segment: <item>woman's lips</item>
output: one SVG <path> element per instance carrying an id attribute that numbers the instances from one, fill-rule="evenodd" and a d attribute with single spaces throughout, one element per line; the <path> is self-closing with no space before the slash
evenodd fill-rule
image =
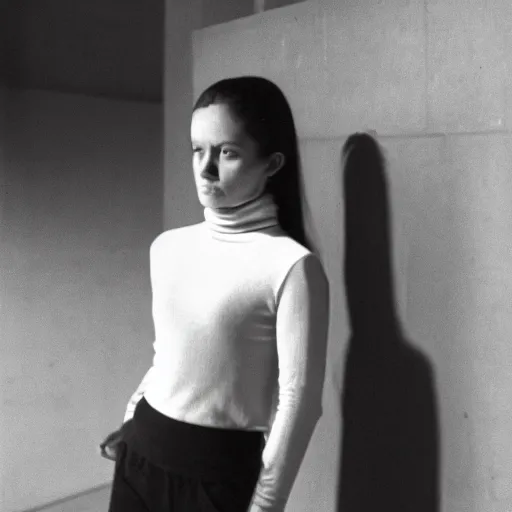
<path id="1" fill-rule="evenodd" d="M 220 190 L 214 185 L 210 183 L 203 183 L 200 187 L 200 189 L 203 193 L 215 195 L 213 194 L 219 194 Z"/>

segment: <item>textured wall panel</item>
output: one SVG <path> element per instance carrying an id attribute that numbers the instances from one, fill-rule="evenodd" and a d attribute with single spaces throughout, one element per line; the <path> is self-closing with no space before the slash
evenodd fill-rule
<path id="1" fill-rule="evenodd" d="M 372 128 L 383 134 L 423 130 L 426 125 L 426 91 L 424 9 L 422 1 L 385 1 L 376 3 L 358 2 L 350 0 L 329 8 L 322 3 L 306 2 L 195 32 L 194 37 L 194 86 L 196 95 L 210 83 L 224 77 L 245 74 L 260 74 L 273 80 L 282 87 L 293 106 L 300 135 L 307 138 L 342 136 L 359 129 Z"/>
<path id="2" fill-rule="evenodd" d="M 440 132 L 464 132 L 494 130 L 503 130 L 506 124 L 506 94 L 507 60 L 510 49 L 504 36 L 511 24 L 512 10 L 509 0 L 427 0 L 428 46 L 428 74 L 429 130 Z"/>

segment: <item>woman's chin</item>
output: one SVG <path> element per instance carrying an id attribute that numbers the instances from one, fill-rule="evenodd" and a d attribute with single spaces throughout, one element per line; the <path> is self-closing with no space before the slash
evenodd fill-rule
<path id="1" fill-rule="evenodd" d="M 199 194 L 198 198 L 201 205 L 205 208 L 210 208 L 212 209 L 219 208 L 223 207 L 222 201 L 221 201 L 217 198 L 210 196 L 206 196 L 202 194 Z"/>

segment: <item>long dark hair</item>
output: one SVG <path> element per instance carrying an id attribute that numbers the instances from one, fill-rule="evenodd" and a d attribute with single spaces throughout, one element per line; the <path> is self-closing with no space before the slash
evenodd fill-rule
<path id="1" fill-rule="evenodd" d="M 282 152 L 286 158 L 282 168 L 268 180 L 266 191 L 271 194 L 278 208 L 278 221 L 283 230 L 292 238 L 312 251 L 312 245 L 306 234 L 303 216 L 303 191 L 300 170 L 300 159 L 295 125 L 290 107 L 282 91 L 272 82 L 261 77 L 251 76 L 244 76 L 218 81 L 206 89 L 199 97 L 194 106 L 193 111 L 215 104 L 223 104 L 228 106 L 233 114 L 243 123 L 248 134 L 258 143 L 260 155 L 265 158 L 275 152 Z"/>

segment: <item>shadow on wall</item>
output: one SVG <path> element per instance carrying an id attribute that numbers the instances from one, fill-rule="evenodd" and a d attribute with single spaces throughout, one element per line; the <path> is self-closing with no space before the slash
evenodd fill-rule
<path id="1" fill-rule="evenodd" d="M 376 141 L 367 134 L 355 134 L 348 138 L 343 148 L 346 250 L 344 272 L 351 331 L 346 361 L 344 389 L 342 399 L 343 424 L 341 465 L 339 481 L 338 508 L 339 512 L 373 512 L 377 510 L 399 512 L 439 512 L 439 438 L 437 409 L 432 368 L 426 357 L 406 341 L 403 335 L 395 307 L 392 273 L 388 199 L 384 158 Z"/>

